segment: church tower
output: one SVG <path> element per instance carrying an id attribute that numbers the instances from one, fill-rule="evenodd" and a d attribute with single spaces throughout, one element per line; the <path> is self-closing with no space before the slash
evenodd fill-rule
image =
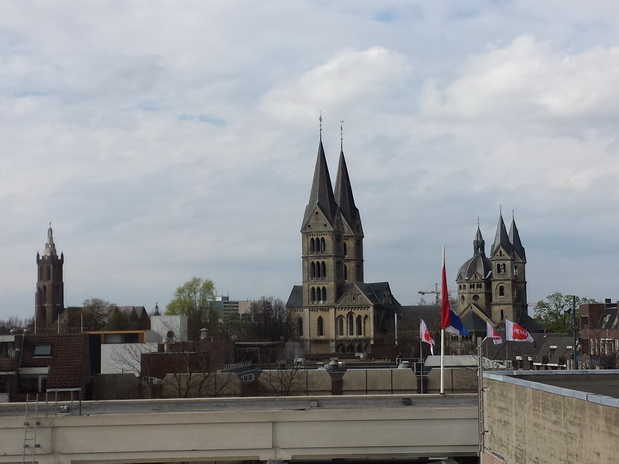
<path id="1" fill-rule="evenodd" d="M 485 242 L 478 224 L 477 231 L 473 243 L 474 252 L 473 257 L 463 264 L 457 274 L 458 294 L 458 313 L 462 315 L 465 311 L 477 309 L 483 312 L 489 307 L 492 300 L 492 289 L 490 278 L 492 271 L 492 265 L 490 260 L 486 257 L 485 250 Z"/>
<path id="2" fill-rule="evenodd" d="M 363 261 L 363 231 L 359 211 L 355 205 L 352 190 L 342 146 L 341 147 L 338 169 L 335 186 L 335 200 L 340 208 L 343 230 L 343 246 L 344 264 L 343 269 L 345 282 L 364 282 Z"/>
<path id="3" fill-rule="evenodd" d="M 345 281 L 344 272 L 344 250 L 342 217 L 334 195 L 332 185 L 321 138 L 320 138 L 310 197 L 305 212 L 301 229 L 302 239 L 303 295 L 303 305 L 329 305 L 333 306 L 341 295 Z"/>
<path id="4" fill-rule="evenodd" d="M 64 295 L 63 272 L 64 256 L 61 252 L 60 258 L 57 254 L 53 238 L 53 232 L 50 222 L 47 235 L 47 242 L 42 256 L 37 252 L 36 260 L 38 277 L 35 298 L 35 328 L 50 327 L 57 319 L 59 315 L 64 309 Z"/>
<path id="5" fill-rule="evenodd" d="M 501 214 L 499 218 L 495 239 L 492 246 L 490 260 L 492 264 L 492 299 L 491 314 L 492 320 L 496 323 L 502 322 L 506 319 L 518 322 L 523 314 L 527 313 L 525 267 L 526 257 L 513 217 L 509 234 L 507 231 Z"/>

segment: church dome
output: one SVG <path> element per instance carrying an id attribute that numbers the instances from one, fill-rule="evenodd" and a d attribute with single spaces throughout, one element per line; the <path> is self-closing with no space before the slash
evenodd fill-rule
<path id="1" fill-rule="evenodd" d="M 483 279 L 487 278 L 493 268 L 490 261 L 484 254 L 477 254 L 464 263 L 459 270 L 457 276 L 457 280 L 468 280 L 475 274 L 479 275 Z"/>

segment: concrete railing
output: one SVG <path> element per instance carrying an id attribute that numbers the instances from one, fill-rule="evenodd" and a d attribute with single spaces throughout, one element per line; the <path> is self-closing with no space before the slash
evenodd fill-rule
<path id="1" fill-rule="evenodd" d="M 73 415 L 74 411 L 38 418 L 36 460 L 41 464 L 58 464 L 74 462 L 148 462 L 244 460 L 276 461 L 334 459 L 411 459 L 419 457 L 460 456 L 475 456 L 478 451 L 477 395 L 388 395 L 378 396 L 251 398 L 189 400 L 156 400 L 97 402 L 82 402 L 83 416 Z M 0 405 L 0 463 L 22 463 L 24 436 L 24 416 L 19 414 L 19 405 Z"/>

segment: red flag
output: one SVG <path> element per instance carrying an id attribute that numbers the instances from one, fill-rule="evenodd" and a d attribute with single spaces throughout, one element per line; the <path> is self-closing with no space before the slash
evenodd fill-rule
<path id="1" fill-rule="evenodd" d="M 429 344 L 430 346 L 430 350 L 432 355 L 434 355 L 433 350 L 434 345 L 434 341 L 423 319 L 421 319 L 420 322 L 420 337 L 423 342 Z"/>
<path id="2" fill-rule="evenodd" d="M 498 344 L 502 343 L 502 337 L 490 323 L 491 322 L 487 321 L 487 333 L 486 337 L 492 339 L 494 344 Z"/>
<path id="3" fill-rule="evenodd" d="M 533 338 L 528 331 L 521 326 L 513 322 L 506 319 L 505 321 L 506 325 L 506 341 L 517 341 L 534 342 Z"/>
<path id="4" fill-rule="evenodd" d="M 442 320 L 441 329 L 444 330 L 450 326 L 450 305 L 448 291 L 446 276 L 445 255 L 443 248 L 442 267 L 442 288 L 441 293 L 442 299 L 442 303 L 441 322 Z"/>

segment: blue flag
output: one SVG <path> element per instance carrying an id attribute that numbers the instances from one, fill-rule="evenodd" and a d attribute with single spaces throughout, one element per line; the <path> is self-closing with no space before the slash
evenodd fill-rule
<path id="1" fill-rule="evenodd" d="M 447 332 L 455 334 L 455 335 L 468 336 L 469 334 L 461 320 L 451 308 L 449 311 L 449 326 L 444 329 Z"/>

